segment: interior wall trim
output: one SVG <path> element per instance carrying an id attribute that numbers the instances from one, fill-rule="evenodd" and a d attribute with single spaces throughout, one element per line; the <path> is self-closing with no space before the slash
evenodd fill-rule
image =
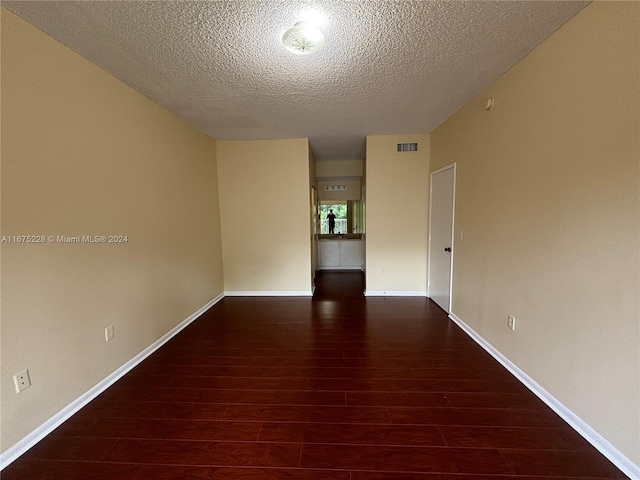
<path id="1" fill-rule="evenodd" d="M 525 386 L 529 389 L 601 453 L 623 472 L 633 480 L 640 480 L 640 466 L 634 463 L 594 429 L 536 382 L 452 312 L 448 316 L 454 322 L 477 343 L 501 364 Z"/>
<path id="2" fill-rule="evenodd" d="M 302 291 L 225 291 L 224 294 L 226 296 L 251 296 L 270 297 L 293 296 L 312 296 L 313 294 L 312 290 L 306 290 Z"/>
<path id="3" fill-rule="evenodd" d="M 210 308 L 224 298 L 224 292 L 207 303 L 160 338 L 139 353 L 86 392 L 51 417 L 14 445 L 0 455 L 0 471 L 5 468 L 86 405 L 136 366 L 161 347 L 181 331 L 198 318 Z"/>
<path id="4" fill-rule="evenodd" d="M 426 290 L 414 291 L 395 291 L 391 290 L 381 291 L 365 290 L 364 295 L 367 296 L 401 297 L 426 297 L 427 295 Z"/>

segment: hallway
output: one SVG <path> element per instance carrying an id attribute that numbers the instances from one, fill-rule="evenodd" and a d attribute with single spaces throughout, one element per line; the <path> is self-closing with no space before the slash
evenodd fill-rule
<path id="1" fill-rule="evenodd" d="M 403 480 L 576 479 L 627 478 L 460 330 L 434 303 L 424 298 L 364 298 L 364 276 L 359 272 L 320 272 L 314 298 L 227 297 L 1 473 L 3 480 L 29 479 L 66 480 L 84 479 L 134 480 L 190 479 Z"/>

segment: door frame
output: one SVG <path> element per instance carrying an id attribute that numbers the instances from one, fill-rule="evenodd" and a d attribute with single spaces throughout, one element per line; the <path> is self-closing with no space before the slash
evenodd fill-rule
<path id="1" fill-rule="evenodd" d="M 431 270 L 432 230 L 432 212 L 433 176 L 453 168 L 453 189 L 452 212 L 451 243 L 451 257 L 449 288 L 449 300 L 447 312 L 449 314 L 451 313 L 452 301 L 453 273 L 455 250 L 454 246 L 455 240 L 455 217 L 456 197 L 457 175 L 457 166 L 455 162 L 430 172 L 429 185 L 429 220 L 428 243 L 428 249 L 427 256 L 428 260 L 427 271 L 427 298 L 431 296 L 430 288 L 431 280 Z"/>
<path id="2" fill-rule="evenodd" d="M 315 292 L 315 284 L 316 274 L 318 270 L 318 195 L 316 185 L 310 185 L 310 198 L 311 220 L 310 229 L 311 227 L 311 282 L 312 292 Z"/>

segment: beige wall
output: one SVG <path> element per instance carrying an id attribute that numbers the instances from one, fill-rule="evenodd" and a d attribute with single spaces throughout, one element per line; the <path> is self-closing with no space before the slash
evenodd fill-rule
<path id="1" fill-rule="evenodd" d="M 309 152 L 307 139 L 286 139 L 282 140 L 217 141 L 218 173 L 220 196 L 225 292 L 294 292 L 310 294 L 311 290 L 309 196 Z"/>
<path id="2" fill-rule="evenodd" d="M 362 232 L 363 252 L 363 270 L 366 276 L 366 232 L 367 208 L 367 194 L 366 190 L 367 180 L 366 169 L 367 163 L 365 158 L 362 163 L 363 173 L 361 180 L 361 203 L 360 220 L 361 224 L 359 228 Z"/>
<path id="3" fill-rule="evenodd" d="M 1 379 L 3 452 L 222 292 L 222 263 L 216 175 L 215 142 L 6 10 L 2 8 L 2 113 L 2 235 L 128 235 L 128 244 L 2 244 L 2 375 Z M 34 385 L 16 395 L 12 376 L 27 367 Z M 110 343 L 104 341 L 104 327 L 115 326 L 115 338 Z"/>
<path id="4" fill-rule="evenodd" d="M 323 160 L 316 163 L 316 175 L 318 178 L 329 177 L 359 177 L 363 175 L 363 160 Z"/>
<path id="5" fill-rule="evenodd" d="M 334 178 L 336 179 L 327 180 L 319 179 L 318 183 L 319 193 L 319 199 L 322 201 L 338 201 L 359 200 L 361 196 L 361 184 L 359 178 L 358 180 Z M 347 190 L 339 190 L 325 191 L 325 186 L 333 186 L 335 185 L 343 185 L 347 187 Z"/>
<path id="6" fill-rule="evenodd" d="M 361 183 L 360 178 L 363 173 L 363 160 L 350 160 L 334 161 L 324 160 L 316 163 L 316 174 L 318 178 L 319 194 L 320 200 L 337 200 L 341 201 L 352 200 L 359 200 L 361 196 Z M 331 185 L 346 185 L 348 190 L 343 190 L 325 191 L 323 187 Z"/>
<path id="7" fill-rule="evenodd" d="M 523 60 L 432 133 L 432 170 L 457 161 L 456 243 L 453 288 L 453 312 L 635 463 L 640 465 L 640 384 L 639 227 L 640 3 L 592 3 Z M 490 112 L 482 110 L 483 99 L 493 95 L 496 104 Z M 516 316 L 516 332 L 506 328 L 507 314 Z"/>
<path id="8" fill-rule="evenodd" d="M 311 284 L 313 288 L 315 285 L 315 274 L 318 266 L 317 251 L 317 242 L 319 231 L 317 217 L 319 207 L 318 194 L 318 184 L 316 176 L 316 160 L 310 145 L 308 147 L 309 169 L 309 208 L 310 233 L 311 255 Z"/>
<path id="9" fill-rule="evenodd" d="M 367 292 L 419 292 L 426 293 L 427 257 L 429 170 L 429 135 L 380 135 L 367 137 L 366 154 L 366 257 L 367 266 L 366 285 Z M 397 153 L 397 143 L 419 142 L 419 152 Z"/>

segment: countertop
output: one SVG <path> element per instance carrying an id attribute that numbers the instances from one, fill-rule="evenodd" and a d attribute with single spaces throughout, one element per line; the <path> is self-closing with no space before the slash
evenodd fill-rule
<path id="1" fill-rule="evenodd" d="M 361 240 L 362 238 L 362 234 L 357 233 L 359 234 L 348 234 L 340 235 L 324 234 L 320 234 L 318 237 L 319 240 Z"/>

